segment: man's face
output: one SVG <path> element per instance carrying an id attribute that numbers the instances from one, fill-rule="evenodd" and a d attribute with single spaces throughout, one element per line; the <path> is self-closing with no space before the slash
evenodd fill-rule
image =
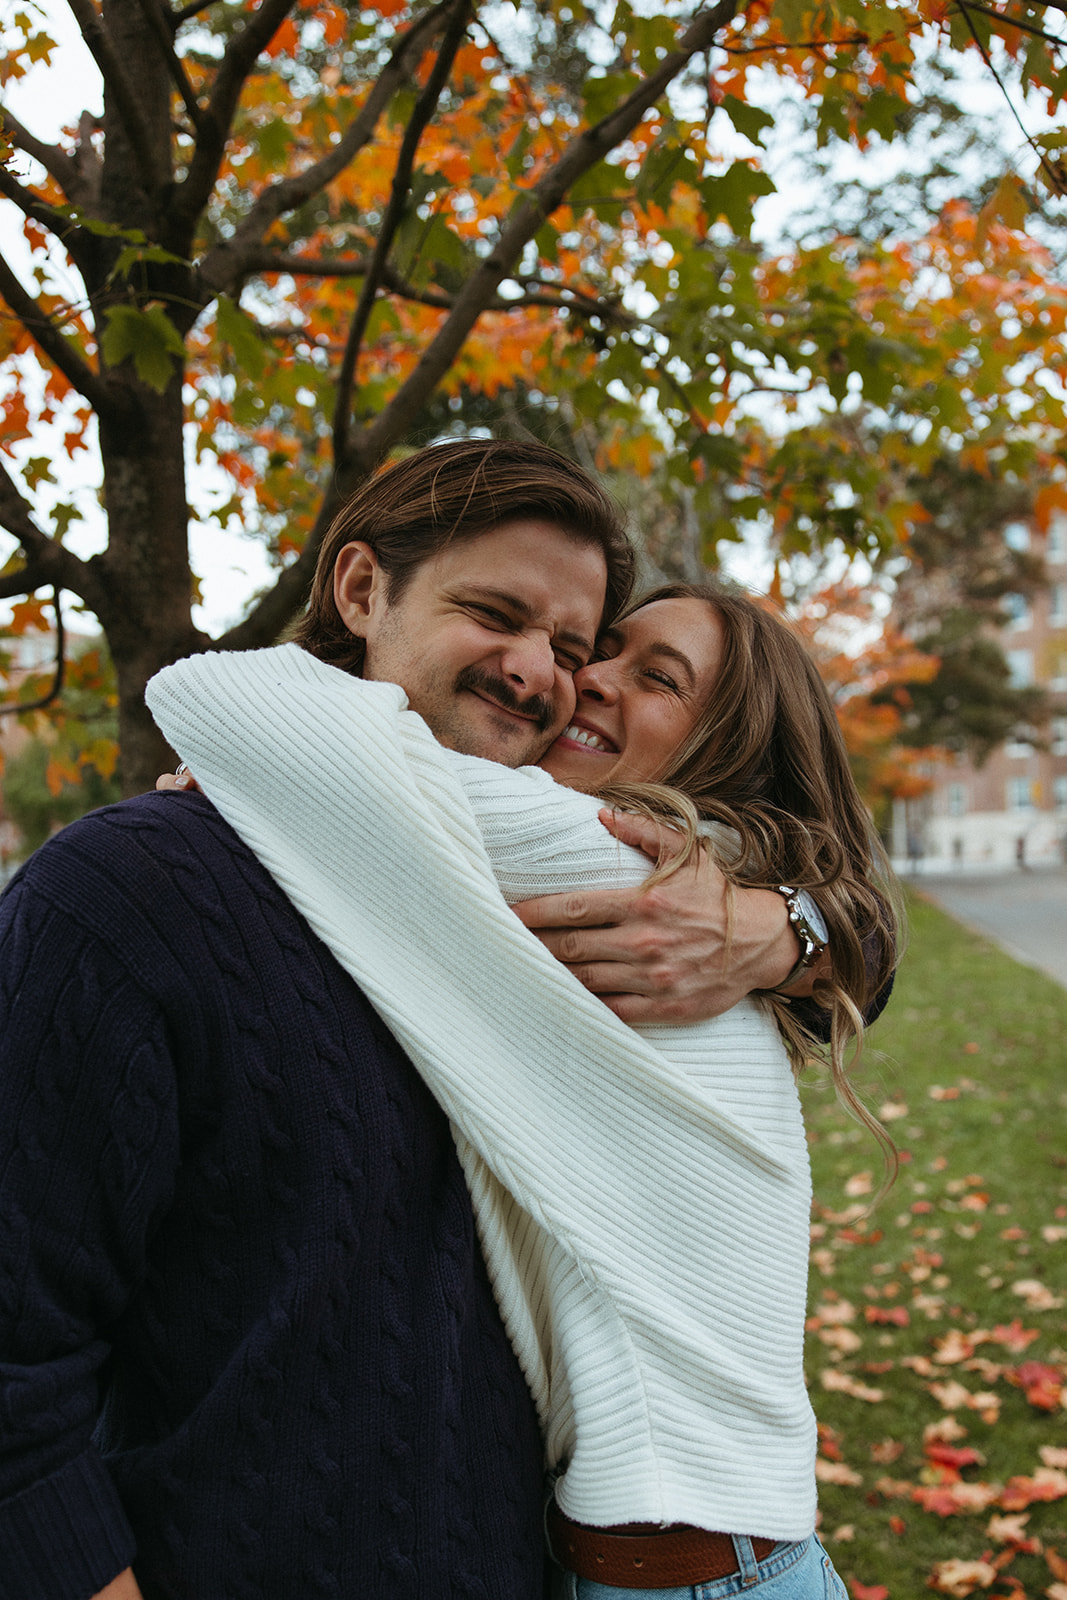
<path id="1" fill-rule="evenodd" d="M 386 578 L 366 545 L 352 544 L 341 552 L 335 573 L 335 597 L 345 626 L 366 640 L 365 678 L 399 683 L 442 745 L 515 767 L 535 761 L 568 723 L 576 705 L 572 675 L 591 655 L 605 600 L 606 564 L 598 546 L 576 542 L 551 522 L 517 519 L 472 540 L 454 544 L 418 568 L 397 600 L 390 603 Z"/>

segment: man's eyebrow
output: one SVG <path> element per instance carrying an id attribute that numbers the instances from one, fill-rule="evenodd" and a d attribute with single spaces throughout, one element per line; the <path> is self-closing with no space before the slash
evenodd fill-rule
<path id="1" fill-rule="evenodd" d="M 525 600 L 505 590 L 486 585 L 471 584 L 464 586 L 468 594 L 506 606 L 524 621 L 529 621 L 536 616 L 535 608 Z M 567 630 L 561 630 L 554 635 L 555 640 L 561 643 L 572 645 L 586 654 L 592 654 L 594 646 L 593 640 L 587 635 Z"/>

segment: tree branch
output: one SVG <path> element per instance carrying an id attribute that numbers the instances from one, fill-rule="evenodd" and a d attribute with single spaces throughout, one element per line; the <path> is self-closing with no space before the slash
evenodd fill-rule
<path id="1" fill-rule="evenodd" d="M 95 586 L 86 564 L 71 551 L 42 531 L 33 519 L 28 504 L 4 465 L 0 461 L 0 526 L 16 539 L 26 558 L 26 563 L 20 570 L 0 576 L 0 599 L 31 593 L 43 585 L 60 586 L 78 594 L 90 604 Z"/>
<path id="2" fill-rule="evenodd" d="M 369 95 L 340 141 L 321 159 L 294 176 L 270 185 L 261 193 L 231 239 L 216 246 L 203 260 L 200 277 L 213 293 L 223 292 L 244 275 L 244 257 L 261 251 L 263 235 L 278 216 L 301 205 L 339 174 L 372 139 L 378 122 L 398 88 L 402 86 L 421 57 L 429 36 L 436 31 L 454 0 L 440 0 L 400 38 Z"/>
<path id="3" fill-rule="evenodd" d="M 980 38 L 970 13 L 970 7 L 965 0 L 958 0 L 958 8 L 966 23 L 975 45 L 998 87 L 1026 142 L 1037 157 L 1040 166 L 1054 195 L 1063 195 L 1066 187 L 1062 178 L 1026 128 L 1002 78 Z M 1034 208 L 1040 210 L 1040 204 Z"/>
<path id="4" fill-rule="evenodd" d="M 246 80 L 257 58 L 295 5 L 298 0 L 264 0 L 244 27 L 233 36 L 223 55 L 207 105 L 201 108 L 196 147 L 186 178 L 176 190 L 172 201 L 172 211 L 180 232 L 190 232 L 207 202 L 217 180 L 233 116 Z"/>
<path id="5" fill-rule="evenodd" d="M 395 236 L 407 206 L 415 160 L 423 133 L 439 102 L 458 51 L 466 35 L 472 12 L 470 0 L 456 0 L 432 69 L 405 128 L 391 186 L 390 195 L 353 318 L 339 372 L 334 413 L 333 440 L 335 471 L 343 471 L 347 461 L 351 404 L 359 354 Z"/>
<path id="6" fill-rule="evenodd" d="M 85 197 L 85 185 L 83 177 L 74 159 L 58 146 L 47 144 L 33 136 L 9 110 L 0 107 L 0 127 L 7 135 L 15 146 L 40 164 L 58 184 L 71 202 L 76 203 Z"/>
<path id="7" fill-rule="evenodd" d="M 56 586 L 53 590 L 53 604 L 56 620 L 56 657 L 52 684 L 50 690 L 36 700 L 21 703 L 15 702 L 0 706 L 0 716 L 21 713 L 43 709 L 59 697 L 63 687 L 65 672 L 65 630 L 60 598 L 61 590 Z"/>
<path id="8" fill-rule="evenodd" d="M 106 91 L 113 99 L 147 192 L 153 195 L 167 183 L 169 174 L 157 171 L 152 158 L 153 141 L 134 94 L 128 77 L 90 0 L 67 0 L 77 22 L 83 38 L 103 76 Z"/>
<path id="9" fill-rule="evenodd" d="M 36 301 L 23 287 L 5 260 L 0 255 L 0 294 L 44 354 L 85 398 L 99 415 L 117 412 L 116 402 L 106 382 L 88 365 L 64 336 L 56 322 L 40 309 Z"/>
<path id="10" fill-rule="evenodd" d="M 529 241 L 566 196 L 574 182 L 620 143 L 694 56 L 710 46 L 719 30 L 736 14 L 740 0 L 720 0 L 716 6 L 698 15 L 687 29 L 677 49 L 609 115 L 574 138 L 554 166 L 514 206 L 492 251 L 477 267 L 455 299 L 452 312 L 420 358 L 416 366 L 353 451 L 353 464 L 362 472 L 369 472 L 410 426 L 424 403 L 446 374 L 470 332 Z"/>
<path id="11" fill-rule="evenodd" d="M 172 27 L 160 6 L 166 0 L 138 0 L 142 13 L 151 27 L 158 41 L 168 73 L 185 107 L 186 112 L 195 131 L 199 132 L 202 126 L 203 114 L 192 85 L 174 48 Z"/>
<path id="12" fill-rule="evenodd" d="M 182 23 L 195 17 L 215 3 L 215 0 L 192 0 L 192 3 L 188 4 L 177 13 L 172 16 L 175 33 Z"/>
<path id="13" fill-rule="evenodd" d="M 557 164 L 515 206 L 491 255 L 481 262 L 456 299 L 445 324 L 376 423 L 364 432 L 351 455 L 352 474 L 369 472 L 404 433 L 448 369 L 473 326 L 545 218 L 560 205 L 574 182 L 624 138 L 693 56 L 707 48 L 719 30 L 736 14 L 740 0 L 721 0 L 717 6 L 697 17 L 687 30 L 678 48 L 610 115 L 575 138 Z M 342 490 L 335 472 L 303 551 L 243 621 L 217 641 L 220 648 L 251 648 L 273 640 L 304 599 L 315 568 L 323 536 L 342 500 Z"/>
<path id="14" fill-rule="evenodd" d="M 1027 22 L 971 0 L 966 0 L 966 7 L 961 2 L 957 9 L 966 9 L 988 17 L 1010 27 L 1027 33 L 1061 48 L 1067 48 L 1067 39 L 1056 37 Z"/>
<path id="15" fill-rule="evenodd" d="M 32 190 L 24 185 L 9 172 L 0 167 L 0 192 L 13 202 L 27 217 L 39 223 L 58 238 L 69 249 L 69 237 L 77 232 L 77 226 L 71 219 L 43 200 Z"/>

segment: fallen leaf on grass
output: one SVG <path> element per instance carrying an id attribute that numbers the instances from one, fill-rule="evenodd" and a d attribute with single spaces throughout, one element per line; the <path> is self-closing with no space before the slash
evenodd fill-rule
<path id="1" fill-rule="evenodd" d="M 904 1519 L 896 1515 L 894 1515 L 889 1518 L 888 1522 L 891 1532 L 898 1537 L 903 1535 L 906 1531 L 907 1524 Z"/>
<path id="2" fill-rule="evenodd" d="M 821 1301 L 816 1308 L 817 1326 L 824 1326 L 848 1324 L 856 1320 L 856 1310 L 854 1305 L 846 1299 Z"/>
<path id="3" fill-rule="evenodd" d="M 956 1327 L 935 1341 L 935 1351 L 933 1359 L 936 1363 L 943 1365 L 958 1363 L 973 1356 L 979 1341 L 977 1335 L 969 1335 Z"/>
<path id="4" fill-rule="evenodd" d="M 929 1390 L 945 1410 L 953 1411 L 963 1407 L 976 1411 L 985 1421 L 995 1422 L 999 1416 L 1000 1398 L 992 1392 L 974 1393 L 955 1380 L 950 1380 L 945 1382 L 929 1384 Z"/>
<path id="5" fill-rule="evenodd" d="M 1029 1513 L 1021 1513 L 1013 1515 L 993 1515 L 986 1528 L 987 1535 L 996 1543 L 1020 1544 L 1029 1541 L 1024 1527 L 1029 1520 Z"/>
<path id="6" fill-rule="evenodd" d="M 839 1392 L 870 1403 L 880 1403 L 884 1397 L 884 1391 L 862 1383 L 848 1374 L 832 1368 L 824 1368 L 820 1376 L 823 1386 L 831 1392 Z"/>
<path id="7" fill-rule="evenodd" d="M 908 1115 L 909 1111 L 907 1104 L 902 1101 L 886 1101 L 878 1109 L 879 1121 L 886 1122 L 897 1120 Z"/>
<path id="8" fill-rule="evenodd" d="M 862 1476 L 843 1461 L 831 1461 L 817 1456 L 815 1463 L 815 1477 L 818 1482 L 846 1486 L 856 1486 L 862 1484 Z"/>
<path id="9" fill-rule="evenodd" d="M 989 1336 L 992 1341 L 1000 1344 L 1013 1354 L 1021 1354 L 1039 1335 L 1039 1329 L 1025 1329 L 1019 1319 L 1015 1317 L 1010 1324 L 999 1324 L 994 1327 Z"/>
<path id="10" fill-rule="evenodd" d="M 956 1087 L 944 1087 L 937 1085 L 931 1085 L 927 1091 L 928 1097 L 936 1101 L 948 1101 L 958 1099 L 960 1095 L 960 1089 Z"/>
<path id="11" fill-rule="evenodd" d="M 944 1517 L 981 1512 L 993 1505 L 1000 1499 L 1002 1491 L 1000 1484 L 972 1483 L 957 1481 L 935 1485 L 919 1485 L 912 1492 L 912 1499 L 924 1509 L 932 1514 Z"/>
<path id="12" fill-rule="evenodd" d="M 1048 1600 L 1067 1600 L 1067 1583 L 1056 1582 L 1044 1589 L 1044 1594 Z"/>
<path id="13" fill-rule="evenodd" d="M 870 1445 L 870 1456 L 873 1461 L 880 1464 L 890 1464 L 901 1456 L 905 1447 L 903 1442 L 888 1438 Z"/>
<path id="14" fill-rule="evenodd" d="M 1045 1560 L 1053 1577 L 1059 1580 L 1067 1580 L 1067 1561 L 1060 1557 L 1057 1550 L 1053 1547 L 1048 1547 L 1045 1551 Z"/>
<path id="15" fill-rule="evenodd" d="M 925 1426 L 923 1432 L 924 1447 L 931 1440 L 949 1441 L 966 1437 L 968 1430 L 952 1415 L 946 1415 Z"/>
<path id="16" fill-rule="evenodd" d="M 817 1336 L 822 1343 L 835 1351 L 840 1355 L 848 1355 L 853 1354 L 862 1347 L 862 1339 L 855 1331 L 846 1327 L 821 1328 L 817 1332 Z"/>
<path id="17" fill-rule="evenodd" d="M 924 1452 L 928 1460 L 936 1464 L 958 1470 L 966 1466 L 984 1464 L 984 1456 L 978 1451 L 969 1447 L 954 1447 L 936 1440 L 930 1440 L 924 1444 Z"/>
<path id="18" fill-rule="evenodd" d="M 855 1527 L 851 1524 L 845 1524 L 836 1529 L 833 1533 L 829 1535 L 830 1539 L 837 1542 L 852 1542 L 855 1538 Z"/>
<path id="19" fill-rule="evenodd" d="M 963 1600 L 978 1588 L 988 1588 L 997 1578 L 997 1570 L 991 1563 L 983 1561 L 965 1561 L 953 1558 L 936 1564 L 928 1581 L 928 1586 L 941 1593 Z"/>
<path id="20" fill-rule="evenodd" d="M 846 1182 L 844 1187 L 846 1196 L 853 1198 L 868 1194 L 872 1191 L 873 1185 L 872 1173 L 869 1169 L 851 1176 Z"/>
<path id="21" fill-rule="evenodd" d="M 1037 1311 L 1060 1309 L 1065 1303 L 1063 1297 L 1055 1296 L 1044 1283 L 1036 1279 L 1025 1279 L 1014 1282 L 1011 1286 L 1012 1292 L 1024 1299 L 1028 1310 Z"/>
<path id="22" fill-rule="evenodd" d="M 849 1577 L 848 1584 L 852 1600 L 889 1600 L 890 1592 L 886 1586 L 881 1584 L 869 1585 L 863 1584 L 854 1578 Z"/>
<path id="23" fill-rule="evenodd" d="M 910 1498 L 915 1486 L 910 1480 L 898 1480 L 887 1477 L 877 1479 L 873 1487 L 885 1499 L 901 1498 Z"/>
<path id="24" fill-rule="evenodd" d="M 1039 1450 L 1039 1454 L 1045 1466 L 1057 1468 L 1067 1468 L 1067 1448 L 1052 1446 L 1042 1446 Z"/>
<path id="25" fill-rule="evenodd" d="M 1012 1477 L 1004 1489 L 1001 1499 L 1002 1508 L 1009 1511 L 1022 1510 L 1034 1502 L 1054 1501 L 1067 1496 L 1067 1473 L 1057 1468 L 1043 1466 L 1036 1469 L 1032 1477 L 1022 1475 Z"/>
<path id="26" fill-rule="evenodd" d="M 910 1315 L 905 1306 L 883 1307 L 868 1305 L 864 1309 L 865 1318 L 868 1323 L 880 1325 L 894 1325 L 902 1327 L 908 1326 L 910 1322 Z"/>
<path id="27" fill-rule="evenodd" d="M 1009 1383 L 1024 1390 L 1026 1400 L 1037 1409 L 1053 1411 L 1059 1408 L 1063 1395 L 1063 1368 L 1035 1361 L 1023 1362 L 1017 1369 L 1007 1369 L 1004 1375 Z"/>
<path id="28" fill-rule="evenodd" d="M 1059 1226 L 1047 1225 L 1042 1227 L 1041 1231 L 1042 1237 L 1046 1243 L 1057 1243 L 1067 1239 L 1067 1227 Z"/>

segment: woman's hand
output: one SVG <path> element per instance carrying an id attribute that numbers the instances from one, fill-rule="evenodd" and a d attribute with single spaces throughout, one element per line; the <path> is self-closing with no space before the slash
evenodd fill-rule
<path id="1" fill-rule="evenodd" d="M 735 888 L 733 934 L 727 959 L 725 877 L 703 850 L 678 872 L 649 889 L 582 891 L 539 897 L 514 907 L 523 922 L 574 975 L 628 1024 L 686 1023 L 723 1013 L 752 991 L 773 988 L 788 976 L 801 952 L 782 897 L 771 890 Z M 619 840 L 656 859 L 676 852 L 679 836 L 672 828 L 623 812 L 603 811 L 599 818 Z M 799 995 L 811 990 L 810 974 L 789 993 Z"/>
<path id="2" fill-rule="evenodd" d="M 201 787 L 190 770 L 183 764 L 176 773 L 166 773 L 158 776 L 155 785 L 156 791 L 179 790 L 177 791 L 202 792 Z"/>

